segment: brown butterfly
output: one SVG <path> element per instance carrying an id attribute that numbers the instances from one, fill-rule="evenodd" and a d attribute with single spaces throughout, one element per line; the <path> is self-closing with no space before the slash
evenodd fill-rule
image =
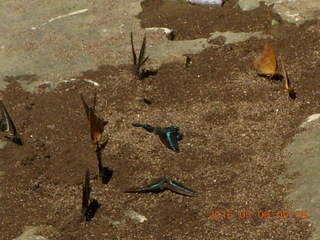
<path id="1" fill-rule="evenodd" d="M 289 94 L 289 96 L 291 99 L 295 99 L 296 97 L 296 93 L 294 88 L 292 84 L 290 83 L 286 69 L 284 65 L 283 59 L 281 58 L 280 58 L 281 60 L 283 73 L 285 81 L 285 87 Z"/>
<path id="2" fill-rule="evenodd" d="M 264 49 L 260 55 L 256 58 L 254 60 L 254 66 L 258 73 L 258 75 L 266 76 L 267 77 L 271 78 L 276 74 L 277 66 L 277 62 L 276 57 L 274 51 L 272 47 L 269 43 L 265 43 L 264 48 Z"/>
<path id="3" fill-rule="evenodd" d="M 107 123 L 107 121 L 104 121 L 95 114 L 96 98 L 96 92 L 94 95 L 93 106 L 89 107 L 88 105 L 85 101 L 82 95 L 82 93 L 80 96 L 83 103 L 87 118 L 89 120 L 90 126 L 91 136 L 92 144 L 95 145 L 99 144 L 100 139 L 101 141 L 103 130 L 104 132 L 104 127 Z"/>
<path id="4" fill-rule="evenodd" d="M 0 123 L 0 130 L 3 132 L 8 132 L 12 135 L 4 136 L 7 138 L 11 141 L 19 145 L 22 145 L 22 141 L 20 136 L 17 132 L 14 124 L 2 101 L 0 101 L 1 114 Z"/>

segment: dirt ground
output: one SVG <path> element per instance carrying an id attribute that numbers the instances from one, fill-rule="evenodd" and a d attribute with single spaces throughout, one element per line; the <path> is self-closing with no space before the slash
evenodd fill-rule
<path id="1" fill-rule="evenodd" d="M 20 235 L 26 226 L 53 226 L 41 234 L 50 239 L 307 239 L 312 231 L 309 220 L 296 218 L 291 203 L 283 200 L 293 186 L 277 184 L 280 174 L 292 178 L 300 174 L 291 175 L 287 174 L 288 167 L 283 160 L 285 155 L 284 148 L 299 130 L 298 126 L 310 115 L 319 112 L 320 22 L 310 22 L 298 27 L 281 21 L 267 6 L 248 12 L 232 8 L 235 1 L 228 1 L 223 8 L 188 5 L 179 5 L 155 0 L 144 4 L 144 12 L 140 15 L 143 27 L 167 27 L 175 31 L 175 40 L 209 37 L 209 33 L 216 31 L 248 32 L 261 31 L 265 32 L 264 39 L 253 38 L 241 43 L 225 45 L 223 39 L 212 41 L 212 47 L 197 55 L 189 56 L 193 63 L 189 66 L 170 63 L 162 66 L 156 75 L 140 80 L 130 73 L 131 66 L 102 66 L 96 71 L 85 72 L 77 79 L 60 85 L 55 91 L 47 91 L 45 85 L 34 94 L 23 91 L 13 76 L 6 78 L 12 84 L 0 95 L 22 137 L 24 145 L 20 146 L 10 142 L 1 151 L 1 168 L 5 173 L 1 178 L 0 193 L 1 239 L 11 239 Z M 94 147 L 90 145 L 89 125 L 80 99 L 81 93 L 90 101 L 96 91 L 98 97 L 97 114 L 109 122 L 105 128 L 105 137 L 110 140 L 102 155 L 103 164 L 113 171 L 111 180 L 105 185 L 97 176 L 97 160 Z M 289 99 L 282 82 L 259 77 L 253 67 L 253 60 L 263 48 L 264 42 L 269 42 L 274 48 L 277 56 L 283 55 L 289 76 L 297 92 L 296 100 Z M 167 191 L 156 194 L 133 194 L 121 192 L 127 188 L 144 186 L 154 179 L 167 176 L 202 194 L 198 197 L 187 197 Z M 158 126 L 179 126 L 185 137 L 180 143 L 180 153 L 175 153 L 164 146 L 156 135 L 132 126 L 133 121 Z M 98 200 L 101 206 L 88 224 L 80 220 L 82 185 L 87 168 L 91 174 L 92 197 Z M 125 212 L 133 210 L 148 218 L 144 223 L 137 223 L 125 217 Z M 211 211 L 229 212 L 232 216 L 213 220 Z M 277 211 L 290 211 L 287 219 L 277 219 Z M 271 19 L 279 20 L 280 24 L 274 27 L 270 25 Z M 99 88 L 83 80 L 89 80 L 99 83 Z M 247 218 L 243 219 L 243 212 L 247 212 Z M 270 218 L 265 214 L 270 210 Z"/>

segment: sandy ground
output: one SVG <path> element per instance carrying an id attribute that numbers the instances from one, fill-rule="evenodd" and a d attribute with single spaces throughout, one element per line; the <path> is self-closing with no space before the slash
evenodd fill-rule
<path id="1" fill-rule="evenodd" d="M 266 6 L 249 12 L 234 9 L 231 1 L 222 8 L 188 5 L 164 4 L 160 1 L 151 1 L 143 7 L 144 11 L 140 16 L 143 27 L 167 27 L 176 31 L 173 41 L 208 38 L 212 31 L 263 32 L 262 37 L 249 39 L 241 43 L 224 44 L 224 39 L 219 38 L 209 42 L 210 47 L 198 54 L 189 54 L 192 64 L 187 67 L 184 63 L 168 63 L 161 66 L 157 74 L 139 81 L 132 73 L 130 63 L 117 66 L 102 64 L 95 70 L 75 73 L 74 80 L 60 84 L 53 92 L 50 85 L 43 85 L 33 93 L 25 91 L 19 83 L 21 77 L 5 77 L 5 81 L 10 83 L 0 95 L 25 143 L 22 147 L 9 142 L 1 150 L 1 169 L 5 173 L 1 176 L 0 194 L 1 233 L 3 239 L 11 239 L 20 235 L 27 226 L 42 226 L 38 233 L 50 239 L 294 239 L 308 239 L 312 232 L 309 215 L 306 219 L 297 215 L 294 203 L 284 199 L 295 186 L 290 183 L 278 183 L 280 175 L 292 179 L 299 177 L 299 172 L 290 173 L 288 164 L 284 159 L 286 155 L 285 148 L 301 130 L 297 127 L 311 114 L 319 112 L 319 78 L 318 69 L 320 65 L 319 43 L 320 25 L 317 21 L 307 23 L 298 27 L 284 22 Z M 99 116 L 108 121 L 104 136 L 110 140 L 102 154 L 103 165 L 113 171 L 111 179 L 107 184 L 103 184 L 97 175 L 97 160 L 94 147 L 90 143 L 89 126 L 79 94 L 90 100 L 95 92 L 98 97 L 96 111 Z M 253 60 L 261 51 L 265 42 L 272 44 L 277 56 L 283 56 L 289 76 L 297 91 L 297 100 L 290 99 L 284 89 L 284 82 L 259 77 L 253 67 Z M 156 194 L 131 194 L 121 192 L 127 188 L 145 186 L 155 178 L 167 176 L 201 193 L 198 197 L 187 197 L 167 191 Z M 180 153 L 175 153 L 164 146 L 156 135 L 132 126 L 133 121 L 164 127 L 178 125 L 185 137 L 180 142 Z M 88 224 L 80 220 L 82 185 L 87 168 L 91 173 L 91 197 L 97 199 L 101 206 Z M 131 209 L 146 217 L 147 221 L 140 223 L 130 219 L 126 214 Z M 143 32 L 134 38 L 137 45 L 141 44 Z M 281 23 L 273 28 L 270 23 L 273 18 Z M 126 48 L 130 54 L 129 35 L 126 35 Z M 154 41 L 147 36 L 147 48 Z"/>

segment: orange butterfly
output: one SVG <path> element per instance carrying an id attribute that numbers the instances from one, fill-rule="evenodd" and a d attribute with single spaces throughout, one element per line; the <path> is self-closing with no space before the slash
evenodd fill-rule
<path id="1" fill-rule="evenodd" d="M 266 76 L 270 78 L 271 78 L 275 75 L 276 75 L 277 66 L 277 62 L 276 57 L 274 51 L 272 47 L 269 43 L 265 43 L 263 52 L 254 60 L 254 66 L 257 71 L 258 71 L 258 75 Z"/>
<path id="2" fill-rule="evenodd" d="M 285 80 L 285 87 L 289 94 L 289 96 L 291 99 L 295 99 L 296 97 L 296 93 L 292 84 L 290 83 L 286 69 L 284 65 L 284 63 L 282 59 L 283 58 L 279 58 L 281 59 L 283 73 Z"/>
<path id="3" fill-rule="evenodd" d="M 101 141 L 103 130 L 104 132 L 104 127 L 107 123 L 107 121 L 104 121 L 95 114 L 96 97 L 96 93 L 94 96 L 93 106 L 92 107 L 88 107 L 88 105 L 85 101 L 81 93 L 81 99 L 83 103 L 87 117 L 88 121 L 89 119 L 91 135 L 92 144 L 95 145 L 99 144 L 100 139 Z"/>

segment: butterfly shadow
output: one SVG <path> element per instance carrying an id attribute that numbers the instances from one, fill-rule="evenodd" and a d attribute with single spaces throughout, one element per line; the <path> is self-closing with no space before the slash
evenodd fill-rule
<path id="1" fill-rule="evenodd" d="M 101 178 L 103 184 L 108 184 L 111 179 L 113 175 L 113 170 L 112 170 L 107 167 L 102 167 L 101 172 L 99 174 Z"/>
<path id="2" fill-rule="evenodd" d="M 87 222 L 92 220 L 91 219 L 95 216 L 95 215 L 97 211 L 101 206 L 101 205 L 96 199 L 92 199 L 90 202 L 90 203 L 86 209 L 86 211 L 84 213 L 85 218 Z"/>
<path id="3" fill-rule="evenodd" d="M 258 76 L 265 78 L 266 79 L 267 79 L 275 81 L 281 81 L 285 78 L 284 77 L 282 74 L 278 73 L 276 73 L 272 76 L 267 75 L 258 73 L 257 72 Z"/>

